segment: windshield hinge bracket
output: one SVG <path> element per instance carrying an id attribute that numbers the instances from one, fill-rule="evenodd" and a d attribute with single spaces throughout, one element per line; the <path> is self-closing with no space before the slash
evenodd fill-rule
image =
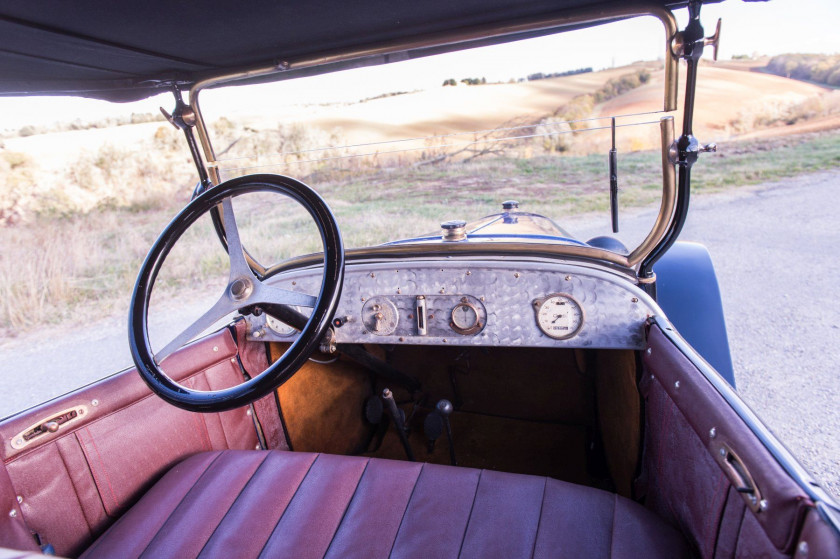
<path id="1" fill-rule="evenodd" d="M 175 107 L 171 114 L 162 107 L 159 109 L 164 116 L 175 128 L 183 131 L 200 179 L 198 184 L 195 188 L 193 194 L 193 198 L 208 188 L 212 185 L 198 147 L 193 131 L 196 124 L 196 115 L 194 109 L 189 105 L 184 102 L 181 90 L 177 84 L 172 84 L 172 89 L 175 100 Z"/>
<path id="2" fill-rule="evenodd" d="M 670 146 L 668 154 L 670 162 L 675 165 L 686 167 L 691 167 L 697 160 L 700 153 L 704 153 L 717 152 L 717 144 L 713 142 L 706 144 L 701 144 L 694 135 L 689 134 L 674 141 Z"/>
<path id="3" fill-rule="evenodd" d="M 704 29 L 699 21 L 700 1 L 691 1 L 688 6 L 690 20 L 685 29 L 676 33 L 671 41 L 671 51 L 674 56 L 681 59 L 696 61 L 700 59 L 706 46 L 713 47 L 713 59 L 717 61 L 722 21 L 719 17 L 717 21 L 715 31 L 711 36 L 705 37 Z"/>

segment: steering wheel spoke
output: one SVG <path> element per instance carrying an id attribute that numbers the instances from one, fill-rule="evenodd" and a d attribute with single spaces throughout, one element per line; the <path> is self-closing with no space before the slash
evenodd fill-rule
<path id="1" fill-rule="evenodd" d="M 317 297 L 304 293 L 292 291 L 260 283 L 254 294 L 254 302 L 261 303 L 279 305 L 299 306 L 311 308 L 315 307 L 317 301 Z"/>
<path id="2" fill-rule="evenodd" d="M 238 310 L 237 306 L 226 295 L 221 298 L 207 311 L 171 341 L 162 349 L 154 355 L 155 361 L 159 364 L 167 357 L 203 333 L 221 319 L 231 313 Z"/>
<path id="3" fill-rule="evenodd" d="M 232 205 L 232 196 L 229 196 L 222 201 L 223 220 L 230 264 L 230 283 L 233 284 L 238 278 L 246 278 L 256 281 L 256 277 L 247 261 L 242 245 Z"/>

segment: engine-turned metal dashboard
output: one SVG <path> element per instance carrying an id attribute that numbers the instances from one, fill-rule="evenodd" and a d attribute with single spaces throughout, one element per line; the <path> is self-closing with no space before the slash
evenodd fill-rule
<path id="1" fill-rule="evenodd" d="M 604 348 L 639 349 L 644 347 L 644 325 L 648 317 L 659 314 L 656 304 L 642 291 L 622 276 L 587 266 L 547 261 L 475 260 L 415 260 L 348 264 L 341 297 L 333 323 L 336 343 L 360 343 Z M 298 332 L 275 320 L 262 316 L 248 316 L 249 339 L 261 341 L 292 341 Z M 269 281 L 280 288 L 312 294 L 318 294 L 321 278 L 319 268 L 311 268 L 280 273 Z"/>

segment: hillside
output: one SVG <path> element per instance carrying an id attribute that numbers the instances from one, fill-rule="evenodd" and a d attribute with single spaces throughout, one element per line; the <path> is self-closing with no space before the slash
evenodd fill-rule
<path id="1" fill-rule="evenodd" d="M 829 93 L 827 89 L 816 85 L 753 71 L 757 67 L 755 63 L 736 64 L 725 62 L 720 64 L 700 66 L 699 70 L 694 119 L 694 135 L 704 142 L 716 142 L 748 135 L 754 136 L 757 129 L 765 129 L 764 135 L 774 135 L 797 132 L 797 130 L 786 130 L 786 121 L 810 101 L 816 100 Z M 663 72 L 653 73 L 651 81 L 643 87 L 633 90 L 598 107 L 598 115 L 642 113 L 659 109 L 662 104 L 653 96 L 662 90 Z M 814 115 L 813 121 L 823 119 L 833 123 L 836 117 Z M 683 104 L 683 90 L 680 89 L 679 104 Z M 675 126 L 680 130 L 681 122 L 678 118 Z M 832 95 L 834 102 L 840 107 L 837 97 Z"/>
<path id="2" fill-rule="evenodd" d="M 473 149 L 470 144 L 494 139 L 500 134 L 477 132 L 502 127 L 514 127 L 506 134 L 524 139 L 514 142 L 486 143 L 465 155 L 472 159 L 483 149 L 497 154 L 502 149 L 514 157 L 529 158 L 548 152 L 573 154 L 602 153 L 609 149 L 609 130 L 581 133 L 581 129 L 608 126 L 607 120 L 567 125 L 564 119 L 645 113 L 661 110 L 664 73 L 655 61 L 608 70 L 532 81 L 471 86 L 441 87 L 347 103 L 282 106 L 273 99 L 264 99 L 259 114 L 241 111 L 256 105 L 246 102 L 233 107 L 235 118 L 212 120 L 216 152 L 234 160 L 229 166 L 287 173 L 305 177 L 318 170 L 323 181 L 325 166 L 313 161 L 325 157 L 340 167 L 340 176 L 362 170 L 440 159 L 448 153 Z M 190 192 L 195 173 L 180 134 L 164 123 L 152 122 L 108 128 L 73 130 L 4 139 L 0 155 L 0 175 L 4 195 L 0 208 L 0 222 L 18 219 L 21 215 L 43 211 L 63 213 L 81 211 L 103 205 L 160 206 L 176 192 L 181 200 Z M 695 116 L 695 135 L 703 142 L 821 130 L 840 126 L 840 93 L 817 85 L 754 71 L 758 63 L 751 60 L 701 65 Z M 646 121 L 645 125 L 619 129 L 618 148 L 623 152 L 657 148 L 659 114 L 645 114 L 619 120 L 619 124 Z M 594 102 L 608 84 L 641 71 L 646 74 L 646 83 L 598 104 Z M 327 146 L 348 146 L 392 142 L 349 149 L 321 149 Z M 541 138 L 540 133 L 568 132 L 551 138 Z"/>
<path id="3" fill-rule="evenodd" d="M 490 129 L 518 119 L 536 119 L 553 113 L 578 96 L 593 92 L 610 80 L 645 66 L 651 69 L 651 81 L 596 107 L 594 116 L 630 114 L 661 110 L 661 95 L 664 72 L 657 69 L 656 62 L 543 80 L 476 86 L 440 87 L 348 104 L 282 106 L 271 101 L 257 114 L 236 112 L 236 120 L 244 126 L 258 130 L 272 129 L 283 123 L 300 123 L 310 128 L 328 131 L 338 130 L 343 139 L 350 143 L 387 141 Z M 785 109 L 825 93 L 826 89 L 817 85 L 753 71 L 758 63 L 751 61 L 729 61 L 700 67 L 695 114 L 695 131 L 713 140 L 720 140 L 747 133 L 782 116 Z M 6 149 L 30 154 L 49 167 L 49 157 L 72 158 L 65 146 L 74 145 L 80 149 L 95 150 L 105 143 L 129 144 L 149 137 L 160 127 L 161 123 L 147 123 L 108 129 L 70 131 L 5 140 Z M 68 160 L 54 160 L 56 167 L 65 166 Z"/>

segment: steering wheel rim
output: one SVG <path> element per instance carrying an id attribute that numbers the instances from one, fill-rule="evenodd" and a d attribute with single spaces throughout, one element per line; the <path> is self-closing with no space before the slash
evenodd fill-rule
<path id="1" fill-rule="evenodd" d="M 175 406 L 195 412 L 218 412 L 241 407 L 268 394 L 291 377 L 318 347 L 329 327 L 340 298 L 344 272 L 344 249 L 339 229 L 330 209 L 316 192 L 298 180 L 279 175 L 260 174 L 235 178 L 212 187 L 191 201 L 166 227 L 152 246 L 140 270 L 133 290 L 129 315 L 129 341 L 131 354 L 140 375 L 153 392 Z M 184 232 L 202 216 L 220 205 L 231 210 L 225 217 L 226 231 L 230 225 L 234 234 L 223 240 L 229 254 L 231 273 L 225 293 L 218 303 L 182 333 L 186 334 L 227 298 L 236 310 L 263 302 L 257 300 L 265 291 L 276 297 L 282 291 L 263 284 L 263 279 L 246 263 L 250 275 L 246 279 L 252 282 L 251 289 L 244 297 L 234 283 L 243 279 L 246 273 L 234 278 L 237 262 L 247 262 L 239 238 L 230 201 L 234 196 L 263 191 L 274 192 L 288 196 L 302 205 L 316 222 L 324 249 L 324 273 L 320 290 L 308 321 L 298 337 L 283 356 L 261 373 L 236 386 L 216 391 L 197 391 L 179 384 L 166 375 L 156 360 L 148 337 L 148 307 L 155 280 L 165 259 Z M 293 296 L 294 292 L 283 292 L 283 296 Z M 159 358 L 162 362 L 172 351 Z"/>

